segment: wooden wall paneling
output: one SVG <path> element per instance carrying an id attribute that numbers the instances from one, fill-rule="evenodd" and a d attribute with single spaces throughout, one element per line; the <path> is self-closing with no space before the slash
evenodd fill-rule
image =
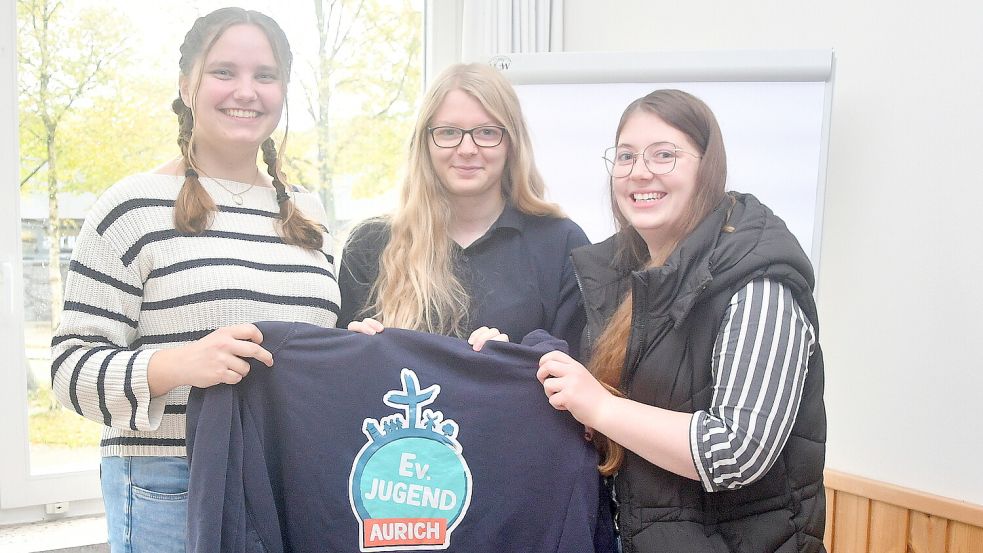
<path id="1" fill-rule="evenodd" d="M 833 545 L 834 527 L 833 523 L 836 504 L 836 490 L 829 488 L 825 488 L 826 504 L 826 515 L 825 520 L 824 543 L 827 553 L 833 553 Z"/>
<path id="2" fill-rule="evenodd" d="M 947 519 L 924 514 L 916 511 L 911 511 L 909 517 L 909 553 L 946 553 Z"/>
<path id="3" fill-rule="evenodd" d="M 871 501 L 870 512 L 870 523 L 868 551 L 872 553 L 907 553 L 908 519 L 909 513 L 907 509 L 879 501 Z"/>
<path id="4" fill-rule="evenodd" d="M 960 522 L 950 521 L 948 528 L 948 553 L 983 553 L 983 528 L 969 525 Z"/>
<path id="5" fill-rule="evenodd" d="M 983 527 L 983 505 L 976 505 L 919 491 L 832 470 L 825 470 L 825 485 L 830 488 L 898 506 L 911 510 L 978 527 Z"/>
<path id="6" fill-rule="evenodd" d="M 836 492 L 836 506 L 833 523 L 834 531 L 832 549 L 838 553 L 867 553 L 869 520 L 870 516 L 870 502 L 867 498 L 843 492 Z"/>

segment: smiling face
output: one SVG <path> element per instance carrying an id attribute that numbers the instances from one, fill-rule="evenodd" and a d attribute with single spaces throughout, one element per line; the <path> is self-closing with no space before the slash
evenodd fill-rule
<path id="1" fill-rule="evenodd" d="M 686 223 L 684 219 L 690 211 L 690 206 L 696 192 L 697 180 L 700 158 L 679 151 L 674 168 L 669 174 L 654 175 L 639 156 L 630 173 L 623 177 L 612 177 L 612 194 L 621 213 L 632 227 L 643 237 L 650 252 L 661 249 L 675 239 Z M 651 144 L 659 142 L 670 142 L 686 152 L 698 155 L 702 153 L 683 132 L 668 124 L 655 114 L 639 109 L 627 119 L 618 138 L 617 148 L 636 153 L 641 152 Z"/>
<path id="2" fill-rule="evenodd" d="M 436 175 L 452 200 L 461 199 L 502 202 L 502 180 L 509 149 L 509 138 L 507 133 L 501 143 L 493 147 L 478 147 L 470 135 L 465 135 L 458 147 L 444 148 L 436 146 L 428 134 L 427 139 L 431 161 Z M 455 89 L 447 94 L 429 122 L 430 127 L 449 126 L 465 129 L 488 125 L 501 126 L 486 110 L 478 100 L 461 90 Z"/>
<path id="3" fill-rule="evenodd" d="M 195 121 L 194 138 L 196 147 L 217 150 L 236 148 L 257 149 L 273 132 L 280 120 L 284 101 L 284 87 L 274 54 L 266 35 L 258 26 L 247 24 L 238 24 L 230 27 L 223 32 L 202 61 L 200 84 L 195 94 L 193 107 Z M 190 88 L 192 84 L 183 76 L 180 83 L 182 97 L 187 105 L 192 105 Z"/>

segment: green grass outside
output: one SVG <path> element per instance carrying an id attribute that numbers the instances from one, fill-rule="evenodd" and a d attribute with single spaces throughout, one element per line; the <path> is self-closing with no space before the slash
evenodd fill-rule
<path id="1" fill-rule="evenodd" d="M 37 388 L 27 391 L 28 399 L 28 434 L 30 444 L 72 449 L 98 447 L 101 436 L 102 425 L 86 419 L 59 404 L 50 388 L 48 373 L 50 365 L 50 349 L 51 329 L 49 321 L 25 321 L 25 344 L 28 366 L 33 375 Z"/>
<path id="2" fill-rule="evenodd" d="M 60 406 L 54 396 L 53 392 L 49 389 L 42 387 L 29 393 L 29 438 L 31 443 L 72 448 L 99 446 L 102 426 Z"/>

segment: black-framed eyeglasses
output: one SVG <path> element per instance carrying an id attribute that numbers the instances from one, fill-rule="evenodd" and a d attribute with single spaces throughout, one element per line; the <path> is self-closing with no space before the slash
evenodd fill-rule
<path id="1" fill-rule="evenodd" d="M 628 176 L 632 171 L 637 158 L 641 157 L 647 170 L 655 175 L 667 174 L 673 171 L 680 153 L 684 153 L 700 160 L 701 156 L 677 147 L 674 143 L 663 141 L 650 144 L 641 151 L 637 153 L 625 147 L 612 147 L 605 150 L 603 157 L 608 172 L 612 177 L 621 178 Z"/>
<path id="2" fill-rule="evenodd" d="M 495 147 L 502 143 L 506 132 L 504 127 L 492 125 L 486 125 L 466 129 L 450 126 L 427 127 L 435 146 L 442 148 L 454 148 L 460 145 L 465 135 L 470 135 L 475 145 L 485 148 Z"/>

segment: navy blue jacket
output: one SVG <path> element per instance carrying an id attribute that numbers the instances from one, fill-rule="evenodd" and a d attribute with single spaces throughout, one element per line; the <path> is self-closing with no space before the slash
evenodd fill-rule
<path id="1" fill-rule="evenodd" d="M 296 323 L 259 323 L 267 347 L 276 360 L 272 369 L 254 362 L 248 376 L 239 384 L 192 390 L 188 405 L 188 456 L 191 465 L 188 552 L 296 551 L 325 552 L 408 550 L 479 552 L 590 552 L 597 519 L 598 485 L 595 450 L 583 437 L 583 427 L 568 414 L 551 408 L 535 375 L 539 357 L 549 350 L 565 348 L 565 344 L 543 332 L 532 333 L 522 345 L 492 342 L 476 353 L 464 340 L 392 328 L 372 336 Z"/>

